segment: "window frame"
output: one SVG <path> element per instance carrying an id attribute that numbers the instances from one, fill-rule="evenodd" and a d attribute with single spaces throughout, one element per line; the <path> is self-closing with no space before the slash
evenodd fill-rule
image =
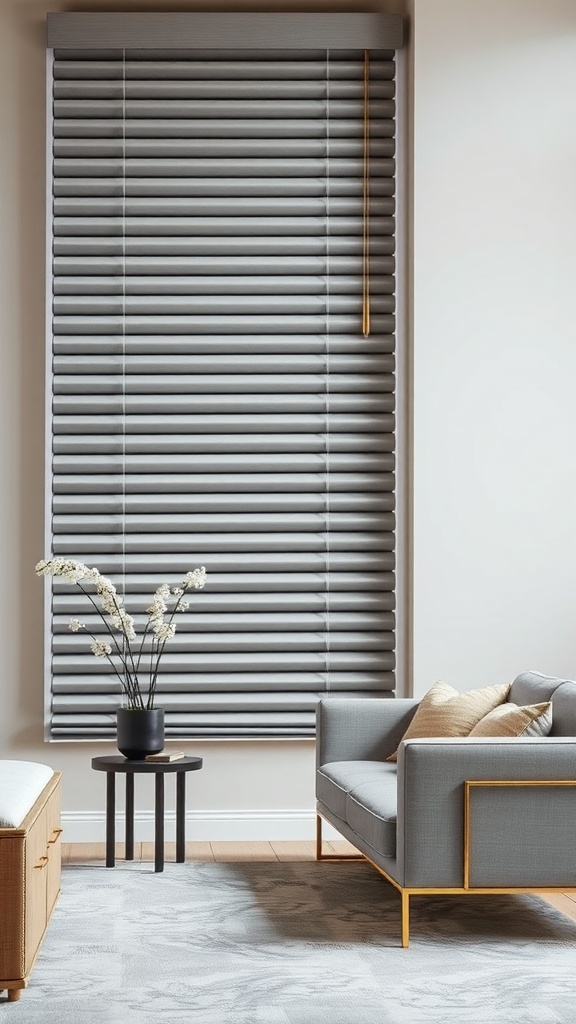
<path id="1" fill-rule="evenodd" d="M 408 520 L 410 512 L 410 497 L 408 492 L 409 466 L 409 436 L 407 424 L 407 413 L 409 401 L 409 369 L 407 357 L 408 322 L 407 317 L 408 267 L 406 196 L 407 150 L 406 54 L 400 46 L 396 50 L 396 165 L 396 316 L 396 448 L 396 610 L 396 695 L 401 696 L 410 691 L 410 666 L 407 658 L 410 620 L 407 582 L 410 560 Z M 363 32 L 368 25 L 373 35 L 375 22 L 389 17 L 396 22 L 395 31 L 402 20 L 392 16 L 370 15 L 264 15 L 256 15 L 267 35 L 266 45 L 270 45 L 270 24 L 274 24 L 274 31 L 286 31 L 286 20 L 281 26 L 278 17 L 298 23 L 304 46 L 308 49 L 313 18 L 319 31 L 325 33 L 328 22 L 338 24 L 338 32 L 350 32 L 350 22 L 345 19 L 363 20 Z M 118 31 L 118 19 L 139 20 L 142 15 L 120 15 L 56 14 L 48 16 L 48 40 L 50 49 L 66 21 L 77 32 L 81 24 L 86 31 L 89 19 L 105 19 Z M 94 738 L 55 737 L 51 734 L 48 701 L 52 691 L 51 675 L 49 669 L 51 657 L 51 622 L 50 603 L 45 601 L 46 739 L 52 741 L 81 742 Z M 245 15 L 185 15 L 186 18 L 206 18 L 212 23 L 208 32 L 220 31 L 223 24 L 237 37 L 240 19 L 253 42 L 254 21 L 249 28 Z M 46 433 L 46 486 L 47 490 L 46 551 L 50 550 L 52 532 L 50 511 L 52 468 L 51 435 Z M 51 282 L 50 268 L 52 233 L 51 192 L 47 192 L 47 278 Z M 48 416 L 52 397 L 52 348 L 46 345 L 46 387 Z M 229 739 L 250 741 L 256 739 L 313 739 L 313 737 L 218 737 L 202 736 L 203 741 Z M 47 337 L 52 337 L 51 289 L 48 285 L 46 311 Z M 52 139 L 49 135 L 46 144 L 50 162 Z M 51 111 L 51 89 L 47 93 L 47 107 Z M 48 82 L 52 81 L 49 59 Z M 330 45 L 336 45 L 335 38 Z"/>

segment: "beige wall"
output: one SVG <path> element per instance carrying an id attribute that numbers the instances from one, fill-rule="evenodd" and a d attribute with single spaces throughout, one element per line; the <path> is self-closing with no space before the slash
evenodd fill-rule
<path id="1" fill-rule="evenodd" d="M 414 229 L 413 626 L 414 686 L 418 694 L 440 676 L 460 688 L 507 678 L 527 666 L 574 675 L 573 635 L 576 486 L 572 469 L 576 413 L 573 394 L 576 365 L 574 301 L 576 217 L 575 197 L 576 4 L 565 0 L 414 0 Z M 64 771 L 64 809 L 72 829 L 103 811 L 103 778 L 89 769 L 91 755 L 112 751 L 114 746 L 42 743 L 42 587 L 32 568 L 43 554 L 44 198 L 44 18 L 47 10 L 114 9 L 114 5 L 48 3 L 41 0 L 0 0 L 0 342 L 2 357 L 0 416 L 0 539 L 3 582 L 0 588 L 0 757 L 43 760 Z M 233 823 L 226 812 L 262 812 L 262 829 L 279 830 L 266 811 L 286 812 L 296 831 L 313 808 L 313 748 L 311 742 L 194 744 L 206 767 L 191 787 L 190 806 L 207 814 L 205 831 L 250 829 L 250 820 Z M 356 4 L 260 4 L 262 10 L 350 10 Z M 361 4 L 364 10 L 401 10 L 401 3 Z M 158 9 L 162 4 L 118 3 L 116 9 Z M 242 10 L 240 2 L 210 6 L 215 10 Z M 170 4 L 171 9 L 195 9 L 191 4 Z"/>
<path id="2" fill-rule="evenodd" d="M 506 681 L 525 668 L 576 676 L 576 482 L 574 449 L 576 436 L 576 133 L 576 3 L 567 0 L 417 0 L 414 33 L 414 534 L 414 691 L 420 695 L 439 677 L 459 688 Z"/>

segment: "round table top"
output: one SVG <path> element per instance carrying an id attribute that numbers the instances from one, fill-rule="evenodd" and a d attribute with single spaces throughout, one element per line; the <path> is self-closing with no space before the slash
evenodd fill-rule
<path id="1" fill-rule="evenodd" d="M 158 773 L 200 770 L 204 762 L 201 757 L 187 756 L 171 761 L 130 760 L 121 755 L 107 755 L 92 758 L 91 764 L 92 768 L 99 771 L 127 773 Z"/>

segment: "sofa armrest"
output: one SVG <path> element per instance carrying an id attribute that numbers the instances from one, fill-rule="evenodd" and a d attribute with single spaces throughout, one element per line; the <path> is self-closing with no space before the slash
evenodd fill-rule
<path id="1" fill-rule="evenodd" d="M 547 737 L 526 739 L 510 738 L 421 739 L 402 742 L 398 758 L 398 857 L 405 885 L 421 887 L 462 887 L 464 880 L 464 782 L 478 780 L 515 782 L 576 780 L 576 738 Z M 559 787 L 507 786 L 474 788 L 470 804 L 471 832 L 471 885 L 489 887 L 576 885 L 576 786 Z"/>
<path id="2" fill-rule="evenodd" d="M 317 705 L 316 758 L 317 767 L 332 762 L 346 760 L 382 760 L 395 751 L 418 705 L 418 701 L 407 699 L 365 698 L 325 698 Z"/>

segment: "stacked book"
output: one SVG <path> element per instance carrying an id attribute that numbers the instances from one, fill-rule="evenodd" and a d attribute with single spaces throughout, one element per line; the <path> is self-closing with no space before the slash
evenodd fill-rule
<path id="1" fill-rule="evenodd" d="M 153 762 L 172 762 L 184 758 L 185 756 L 184 752 L 180 751 L 170 751 L 164 750 L 157 753 L 146 755 L 145 760 Z"/>

